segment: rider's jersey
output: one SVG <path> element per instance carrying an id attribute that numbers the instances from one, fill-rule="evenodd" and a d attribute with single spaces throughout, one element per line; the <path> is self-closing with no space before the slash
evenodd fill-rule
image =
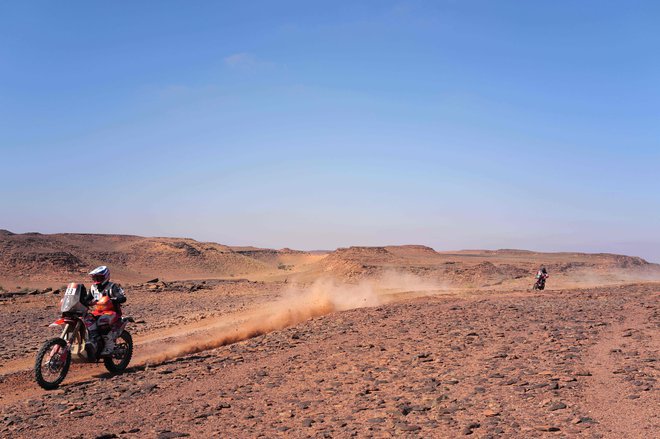
<path id="1" fill-rule="evenodd" d="M 112 300 L 116 300 L 120 302 L 126 301 L 125 300 L 124 290 L 117 284 L 110 282 L 108 282 L 99 289 L 99 285 L 93 284 L 90 289 L 90 293 L 95 301 L 99 300 L 104 296 L 109 296 Z"/>

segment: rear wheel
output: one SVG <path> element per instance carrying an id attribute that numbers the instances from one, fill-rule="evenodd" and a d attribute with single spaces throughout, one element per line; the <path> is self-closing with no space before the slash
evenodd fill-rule
<path id="1" fill-rule="evenodd" d="M 51 390 L 57 388 L 64 379 L 68 372 L 71 360 L 71 354 L 67 348 L 67 342 L 61 338 L 54 338 L 49 340 L 42 346 L 37 355 L 34 368 L 35 378 L 38 384 L 43 388 L 47 390 Z"/>
<path id="2" fill-rule="evenodd" d="M 122 374 L 127 367 L 131 359 L 133 351 L 133 343 L 131 335 L 126 331 L 124 330 L 117 338 L 115 342 L 115 347 L 112 354 L 109 356 L 104 358 L 104 365 L 109 372 L 113 374 Z"/>

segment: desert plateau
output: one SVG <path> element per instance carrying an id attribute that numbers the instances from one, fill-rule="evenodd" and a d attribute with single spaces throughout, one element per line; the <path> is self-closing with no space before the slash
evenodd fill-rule
<path id="1" fill-rule="evenodd" d="M 229 246 L 186 239 L 111 235 L 14 233 L 0 231 L 0 323 L 2 327 L 0 362 L 0 437 L 50 437 L 56 432 L 80 438 L 273 437 L 327 438 L 360 437 L 528 437 L 651 438 L 660 433 L 659 392 L 660 266 L 636 257 L 609 254 L 541 253 L 518 250 L 478 250 L 441 252 L 419 245 L 344 248 L 312 252 Z M 126 373 L 112 376 L 101 365 L 73 364 L 65 382 L 56 390 L 44 391 L 35 384 L 32 370 L 35 354 L 43 342 L 57 334 L 47 325 L 58 317 L 59 303 L 66 282 L 86 282 L 86 272 L 100 264 L 107 264 L 128 295 L 124 313 L 137 320 L 128 327 L 136 343 L 133 358 Z M 538 266 L 545 265 L 550 275 L 545 291 L 531 291 Z"/>

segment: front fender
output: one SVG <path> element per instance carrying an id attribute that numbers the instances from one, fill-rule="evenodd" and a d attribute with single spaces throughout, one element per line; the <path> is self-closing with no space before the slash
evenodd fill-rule
<path id="1" fill-rule="evenodd" d="M 66 319 L 62 318 L 59 319 L 49 325 L 49 327 L 56 327 L 71 322 Z"/>

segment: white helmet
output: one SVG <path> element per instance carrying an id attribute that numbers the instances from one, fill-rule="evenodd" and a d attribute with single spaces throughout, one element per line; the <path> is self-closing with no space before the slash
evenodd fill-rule
<path id="1" fill-rule="evenodd" d="M 99 266 L 90 272 L 89 275 L 91 276 L 93 284 L 98 285 L 104 283 L 110 279 L 110 272 L 108 266 Z"/>

